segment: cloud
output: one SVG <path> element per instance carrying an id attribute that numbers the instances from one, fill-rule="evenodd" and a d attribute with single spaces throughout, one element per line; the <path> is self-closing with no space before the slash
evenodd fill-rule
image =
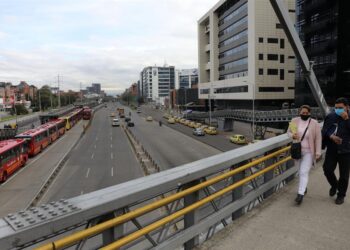
<path id="1" fill-rule="evenodd" d="M 22 5 L 10 0 L 3 0 L 0 7 L 7 10 L 0 16 L 0 21 L 4 24 L 0 34 L 0 81 L 11 81 L 15 83 L 21 80 L 40 85 L 47 84 L 55 84 L 58 74 L 62 75 L 62 84 L 65 89 L 79 89 L 79 82 L 87 85 L 93 82 L 100 82 L 105 89 L 123 90 L 138 79 L 142 68 L 151 65 L 162 65 L 166 62 L 179 68 L 190 68 L 197 67 L 197 20 L 215 4 L 218 0 L 168 0 L 164 1 L 152 0 L 81 0 L 71 1 L 67 0 L 57 1 L 22 0 Z"/>

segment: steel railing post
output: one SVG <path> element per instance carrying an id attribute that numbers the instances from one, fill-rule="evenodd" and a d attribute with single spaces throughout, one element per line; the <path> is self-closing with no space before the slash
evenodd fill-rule
<path id="1" fill-rule="evenodd" d="M 274 176 L 274 171 L 272 170 L 268 172 L 267 172 L 263 175 L 264 181 L 264 183 L 266 183 L 272 180 Z M 276 162 L 276 158 L 272 158 L 265 161 L 265 167 L 271 166 L 272 165 Z M 274 193 L 274 187 L 263 193 L 264 200 L 265 199 Z M 266 156 L 272 153 L 274 152 L 266 152 Z"/>
<path id="2" fill-rule="evenodd" d="M 232 191 L 232 202 L 234 202 L 239 199 L 243 197 L 243 186 L 241 186 Z M 237 175 L 232 176 L 232 184 L 233 184 L 245 178 L 245 171 L 242 171 L 236 174 Z M 232 214 L 232 220 L 234 220 L 240 217 L 243 213 L 243 209 L 240 209 L 233 213 Z M 248 163 L 248 161 L 245 161 L 232 167 L 231 166 L 231 170 L 232 170 Z"/>
<path id="3" fill-rule="evenodd" d="M 195 210 L 191 212 L 184 215 L 184 229 L 190 228 L 192 226 L 196 224 L 197 220 Z M 190 206 L 191 205 L 195 203 L 199 200 L 199 193 L 198 191 L 184 197 L 184 207 Z M 194 248 L 198 243 L 198 236 L 197 236 L 184 243 L 184 249 L 186 250 L 190 250 Z M 197 180 L 184 185 L 182 189 L 186 189 L 194 186 L 199 184 L 200 182 L 201 181 Z"/>

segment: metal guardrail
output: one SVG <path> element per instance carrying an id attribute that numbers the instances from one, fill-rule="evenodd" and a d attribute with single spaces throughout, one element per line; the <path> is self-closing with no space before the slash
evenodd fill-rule
<path id="1" fill-rule="evenodd" d="M 88 230 L 79 232 L 89 238 L 85 232 L 99 235 L 92 238 L 99 243 L 97 248 L 113 243 L 117 239 L 124 237 L 134 242 L 127 240 L 126 248 L 139 244 L 145 248 L 152 247 L 161 249 L 184 245 L 187 249 L 211 236 L 218 228 L 226 225 L 233 219 L 249 210 L 273 193 L 274 189 L 279 188 L 281 182 L 294 175 L 296 169 L 288 157 L 287 149 L 280 150 L 289 144 L 290 140 L 285 134 L 254 144 L 151 175 L 70 199 L 46 204 L 0 218 L 0 243 L 2 249 L 23 248 L 63 233 L 69 233 L 74 240 L 67 244 L 77 244 L 78 248 L 87 245 L 95 244 L 89 239 L 72 234 L 72 230 L 84 226 Z M 55 240 L 48 249 L 61 249 Z M 199 232 L 204 232 L 205 237 L 199 236 Z M 146 236 L 138 239 L 135 235 Z M 197 203 L 206 201 L 205 204 Z M 96 226 L 101 229 L 96 231 Z"/>
<path id="2" fill-rule="evenodd" d="M 255 123 L 265 123 L 284 122 L 288 122 L 299 115 L 299 109 L 283 109 L 285 110 L 261 111 L 254 111 L 255 117 L 252 110 L 224 110 L 214 111 L 210 114 L 212 118 L 230 118 L 238 121 L 249 122 L 253 122 L 253 116 Z M 209 118 L 209 112 L 199 112 L 197 113 L 191 113 L 186 115 L 186 119 L 202 119 Z M 312 108 L 311 115 L 317 119 L 323 119 L 323 115 L 320 109 L 316 108 Z"/>

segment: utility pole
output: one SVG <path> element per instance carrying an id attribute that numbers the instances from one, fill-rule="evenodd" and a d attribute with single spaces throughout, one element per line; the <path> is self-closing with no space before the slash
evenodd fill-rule
<path id="1" fill-rule="evenodd" d="M 58 106 L 60 109 L 61 105 L 60 90 L 60 78 L 59 80 L 60 76 L 59 75 L 57 76 L 58 80 Z"/>
<path id="2" fill-rule="evenodd" d="M 40 89 L 38 91 L 39 103 L 39 107 L 40 113 L 42 111 L 41 100 L 41 98 Z"/>
<path id="3" fill-rule="evenodd" d="M 50 97 L 51 107 L 51 111 L 53 109 L 53 105 L 52 94 L 52 89 L 50 85 Z"/>

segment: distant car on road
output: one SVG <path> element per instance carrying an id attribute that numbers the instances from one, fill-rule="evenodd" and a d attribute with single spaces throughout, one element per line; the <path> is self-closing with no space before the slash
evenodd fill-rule
<path id="1" fill-rule="evenodd" d="M 175 124 L 176 122 L 174 118 L 169 118 L 168 121 L 169 124 Z"/>
<path id="2" fill-rule="evenodd" d="M 152 116 L 148 116 L 146 119 L 146 121 L 153 121 L 153 120 Z"/>
<path id="3" fill-rule="evenodd" d="M 115 117 L 116 115 L 116 114 L 112 112 L 111 114 L 110 112 L 110 117 Z"/>
<path id="4" fill-rule="evenodd" d="M 117 127 L 121 126 L 120 125 L 119 119 L 116 118 L 112 120 L 112 126 L 115 127 L 116 126 Z"/>
<path id="5" fill-rule="evenodd" d="M 126 122 L 128 122 L 132 119 L 129 117 L 125 117 L 124 120 Z"/>
<path id="6" fill-rule="evenodd" d="M 204 136 L 205 135 L 204 131 L 200 128 L 196 128 L 193 130 L 193 134 L 197 136 Z"/>
<path id="7" fill-rule="evenodd" d="M 137 107 L 137 113 L 141 113 L 141 108 L 139 107 Z"/>
<path id="8" fill-rule="evenodd" d="M 215 127 L 207 127 L 209 128 L 205 128 L 204 131 L 206 133 L 210 135 L 216 135 L 218 133 Z"/>
<path id="9" fill-rule="evenodd" d="M 134 122 L 130 121 L 129 120 L 127 124 L 129 128 L 130 127 L 134 127 L 135 126 Z"/>
<path id="10" fill-rule="evenodd" d="M 237 134 L 234 135 L 233 134 L 230 138 L 230 141 L 233 143 L 242 145 L 243 144 L 247 144 L 247 140 L 246 140 L 245 136 Z"/>

